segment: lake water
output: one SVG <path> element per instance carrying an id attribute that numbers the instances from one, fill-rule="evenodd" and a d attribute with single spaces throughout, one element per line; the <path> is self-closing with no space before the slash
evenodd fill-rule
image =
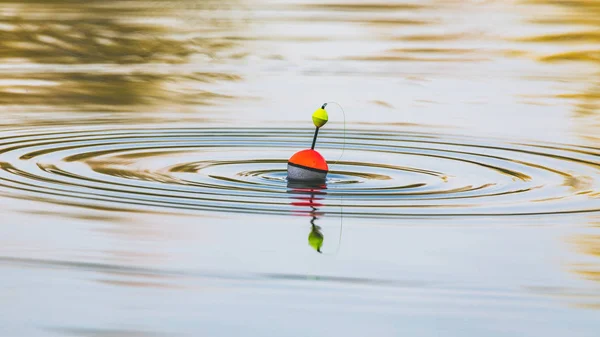
<path id="1" fill-rule="evenodd" d="M 474 336 L 598 336 L 600 319 L 600 1 L 574 0 L 350 2 L 239 0 L 139 0 L 5 0 L 0 2 L 0 213 L 0 336 Z M 330 172 L 326 184 L 318 186 L 287 184 L 285 163 L 294 152 L 310 147 L 314 130 L 310 114 L 327 101 L 331 121 L 320 131 L 316 148 L 329 160 Z"/>

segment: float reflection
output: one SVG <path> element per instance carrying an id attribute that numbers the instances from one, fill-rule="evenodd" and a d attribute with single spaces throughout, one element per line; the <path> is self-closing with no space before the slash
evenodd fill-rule
<path id="1" fill-rule="evenodd" d="M 295 199 L 290 204 L 299 208 L 296 214 L 310 217 L 310 232 L 308 238 L 309 246 L 319 253 L 323 253 L 322 249 L 324 242 L 324 235 L 321 227 L 315 223 L 324 215 L 319 209 L 325 206 L 322 202 L 325 198 L 327 186 L 323 183 L 314 183 L 288 182 L 288 193 L 294 194 L 291 199 Z"/>

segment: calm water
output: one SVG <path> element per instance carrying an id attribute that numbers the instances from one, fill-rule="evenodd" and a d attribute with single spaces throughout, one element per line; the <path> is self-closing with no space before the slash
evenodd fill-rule
<path id="1" fill-rule="evenodd" d="M 355 2 L 232 0 L 223 1 L 47 0 L 16 1 L 0 0 L 0 213 L 0 336 L 533 336 L 597 336 L 600 322 L 600 1 L 582 0 Z M 329 160 L 331 172 L 323 186 L 289 185 L 286 180 L 286 160 L 296 151 L 310 146 L 313 131 L 310 115 L 322 102 L 341 102 L 346 112 L 330 104 L 330 122 L 320 133 L 317 149 Z"/>

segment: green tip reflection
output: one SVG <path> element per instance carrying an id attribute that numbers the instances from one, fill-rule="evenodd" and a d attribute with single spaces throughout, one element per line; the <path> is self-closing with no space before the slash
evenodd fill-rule
<path id="1" fill-rule="evenodd" d="M 320 228 L 319 226 L 313 225 L 310 233 L 308 239 L 309 245 L 314 248 L 317 252 L 321 253 L 321 248 L 323 244 L 324 238 L 323 234 L 321 233 Z"/>

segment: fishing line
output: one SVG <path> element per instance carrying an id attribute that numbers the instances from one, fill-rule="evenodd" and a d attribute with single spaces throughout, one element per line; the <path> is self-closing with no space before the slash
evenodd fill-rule
<path id="1" fill-rule="evenodd" d="M 335 252 L 331 253 L 324 253 L 320 251 L 319 252 L 320 254 L 328 256 L 334 256 L 338 254 L 341 247 L 342 238 L 343 234 L 343 196 L 340 196 L 340 229 L 338 239 L 338 244 L 336 249 Z M 315 227 L 314 221 L 318 219 L 315 216 L 311 221 L 311 225 Z"/>
<path id="2" fill-rule="evenodd" d="M 322 107 L 324 109 L 327 105 L 331 103 L 336 105 L 341 109 L 343 116 L 343 142 L 342 151 L 339 157 L 334 163 L 333 165 L 334 165 L 338 164 L 344 154 L 346 142 L 346 117 L 345 112 L 342 106 L 338 102 L 334 101 L 330 101 L 325 103 L 324 103 Z"/>
<path id="3" fill-rule="evenodd" d="M 329 255 L 337 255 L 341 247 L 342 236 L 343 232 L 343 196 L 340 196 L 340 233 L 339 233 L 337 249 L 336 249 L 335 253 Z"/>
<path id="4" fill-rule="evenodd" d="M 337 165 L 343 157 L 345 151 L 346 139 L 346 115 L 342 105 L 335 101 L 330 101 L 323 104 L 322 108 L 324 109 L 329 104 L 334 104 L 338 106 L 341 110 L 343 115 L 343 142 L 342 151 L 339 157 L 332 165 Z M 343 230 L 343 197 L 344 196 L 340 195 L 340 231 L 338 239 L 338 244 L 335 253 L 331 254 L 323 254 L 326 255 L 331 255 L 329 256 L 337 255 L 341 247 L 341 243 Z"/>

